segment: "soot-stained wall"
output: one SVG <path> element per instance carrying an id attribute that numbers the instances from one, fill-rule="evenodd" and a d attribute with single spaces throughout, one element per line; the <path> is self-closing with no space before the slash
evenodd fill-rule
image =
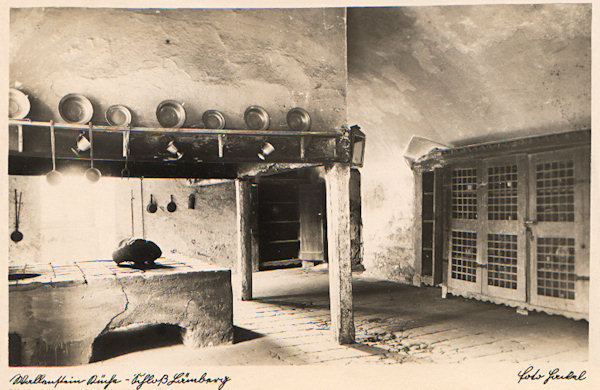
<path id="1" fill-rule="evenodd" d="M 133 111 L 135 124 L 145 126 L 157 125 L 155 114 L 157 105 L 166 98 L 184 102 L 187 114 L 186 127 L 203 127 L 201 116 L 206 109 L 218 109 L 225 114 L 228 129 L 246 128 L 243 119 L 244 110 L 251 105 L 261 105 L 270 113 L 272 129 L 287 129 L 285 115 L 290 108 L 297 106 L 307 109 L 311 115 L 314 129 L 337 129 L 346 122 L 346 14 L 344 9 L 214 10 L 164 9 L 160 10 L 69 8 L 11 9 L 10 16 L 10 84 L 18 86 L 29 94 L 32 104 L 30 118 L 40 120 L 61 120 L 56 106 L 63 95 L 74 92 L 82 93 L 92 100 L 95 108 L 93 122 L 105 123 L 104 113 L 109 105 L 125 104 Z"/>
<path id="2" fill-rule="evenodd" d="M 414 274 L 413 234 L 414 187 L 412 174 L 402 155 L 412 135 L 419 135 L 445 144 L 459 145 L 524 136 L 589 128 L 591 124 L 591 32 L 591 4 L 556 4 L 552 5 L 519 5 L 365 8 L 348 8 L 348 122 L 360 124 L 367 134 L 367 145 L 362 180 L 364 239 L 364 264 L 367 269 L 387 278 L 411 282 Z"/>

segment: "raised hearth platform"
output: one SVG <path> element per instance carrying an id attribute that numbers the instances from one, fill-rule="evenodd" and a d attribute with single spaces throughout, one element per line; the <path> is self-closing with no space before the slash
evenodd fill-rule
<path id="1" fill-rule="evenodd" d="M 85 364 L 90 361 L 93 343 L 96 337 L 115 329 L 137 324 L 171 324 L 183 327 L 183 343 L 194 348 L 233 342 L 233 302 L 230 270 L 214 268 L 191 260 L 171 260 L 160 258 L 154 267 L 140 269 L 124 266 L 118 266 L 111 260 L 81 261 L 65 265 L 40 264 L 16 267 L 9 267 L 9 332 L 13 339 L 20 339 L 20 346 L 17 352 L 19 365 L 56 366 Z"/>

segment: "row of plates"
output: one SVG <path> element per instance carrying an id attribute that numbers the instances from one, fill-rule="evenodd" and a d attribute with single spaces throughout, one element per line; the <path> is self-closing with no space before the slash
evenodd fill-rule
<path id="1" fill-rule="evenodd" d="M 60 116 L 67 122 L 81 124 L 89 123 L 93 115 L 93 105 L 88 98 L 80 94 L 72 93 L 62 97 L 58 107 Z M 180 128 L 185 124 L 186 114 L 183 104 L 173 100 L 165 100 L 158 105 L 156 112 L 157 119 L 161 126 L 167 128 Z M 28 97 L 20 90 L 11 87 L 9 94 L 9 119 L 24 119 L 30 111 L 30 103 Z M 256 130 L 267 130 L 270 125 L 270 117 L 266 110 L 259 106 L 250 106 L 245 110 L 244 117 L 245 122 L 249 129 Z M 132 115 L 129 109 L 123 105 L 113 105 L 108 108 L 105 114 L 107 122 L 113 126 L 130 126 L 132 119 Z M 291 130 L 306 131 L 311 128 L 311 119 L 309 113 L 302 108 L 297 107 L 290 110 L 287 115 L 287 123 Z M 206 128 L 213 129 L 225 129 L 225 116 L 217 110 L 208 110 L 203 113 L 202 119 Z"/>

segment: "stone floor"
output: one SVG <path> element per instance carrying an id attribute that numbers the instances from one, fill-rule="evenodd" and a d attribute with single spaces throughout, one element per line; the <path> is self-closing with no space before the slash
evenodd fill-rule
<path id="1" fill-rule="evenodd" d="M 451 363 L 465 361 L 522 363 L 567 361 L 574 362 L 588 361 L 588 323 L 534 312 L 526 316 L 520 315 L 512 308 L 451 296 L 442 300 L 439 288 L 420 288 L 374 279 L 362 274 L 354 274 L 354 309 L 356 333 L 356 344 L 341 347 L 330 341 L 329 325 L 327 268 L 321 267 L 310 269 L 292 269 L 261 272 L 254 274 L 254 301 L 234 303 L 234 323 L 236 327 L 236 344 L 196 350 L 189 349 L 178 343 L 176 338 L 163 331 L 160 343 L 124 346 L 123 340 L 136 340 L 130 334 L 114 344 L 122 346 L 107 356 L 117 356 L 93 364 L 125 364 L 142 361 L 146 364 L 160 364 L 166 362 L 190 366 L 207 365 L 342 364 Z"/>

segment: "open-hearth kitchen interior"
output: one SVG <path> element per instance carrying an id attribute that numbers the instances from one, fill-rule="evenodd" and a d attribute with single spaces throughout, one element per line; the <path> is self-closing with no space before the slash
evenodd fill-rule
<path id="1" fill-rule="evenodd" d="M 16 366 L 124 365 L 138 361 L 191 365 L 448 363 L 469 360 L 520 362 L 564 360 L 587 361 L 590 275 L 591 4 L 546 4 L 415 7 L 244 9 L 10 8 L 9 70 L 8 171 L 9 365 Z"/>

